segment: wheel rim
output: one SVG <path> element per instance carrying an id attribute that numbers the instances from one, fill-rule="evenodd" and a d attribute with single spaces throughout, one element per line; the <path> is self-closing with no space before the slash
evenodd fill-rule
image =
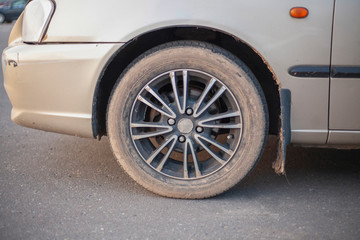
<path id="1" fill-rule="evenodd" d="M 3 23 L 5 20 L 5 16 L 2 14 L 0 14 L 0 23 Z"/>
<path id="2" fill-rule="evenodd" d="M 239 105 L 234 96 L 222 81 L 207 73 L 201 71 L 188 69 L 178 69 L 161 74 L 150 81 L 138 94 L 132 106 L 130 117 L 130 132 L 133 143 L 138 153 L 147 164 L 160 174 L 173 178 L 185 180 L 199 179 L 210 175 L 218 171 L 230 162 L 240 143 L 241 139 L 243 126 L 242 115 Z"/>

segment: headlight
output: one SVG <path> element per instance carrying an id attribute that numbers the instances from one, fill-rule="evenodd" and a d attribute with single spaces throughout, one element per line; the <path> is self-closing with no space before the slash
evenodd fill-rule
<path id="1" fill-rule="evenodd" d="M 49 0 L 31 0 L 27 5 L 24 11 L 22 31 L 22 38 L 24 42 L 37 43 L 41 42 L 42 38 L 43 38 L 55 8 L 53 1 Z"/>

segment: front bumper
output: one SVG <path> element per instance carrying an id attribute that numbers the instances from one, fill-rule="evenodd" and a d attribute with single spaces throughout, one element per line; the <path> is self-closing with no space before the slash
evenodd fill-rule
<path id="1" fill-rule="evenodd" d="M 6 48 L 2 55 L 2 60 L 4 79 L 4 85 L 13 107 L 11 115 L 11 119 L 16 123 L 23 126 L 48 131 L 85 137 L 93 137 L 91 124 L 93 99 L 96 85 L 106 63 L 114 53 L 122 44 L 67 44 L 29 45 L 24 43 Z"/>

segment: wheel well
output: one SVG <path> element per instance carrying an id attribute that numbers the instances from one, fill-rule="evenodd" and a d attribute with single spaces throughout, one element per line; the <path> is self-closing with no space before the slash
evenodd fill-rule
<path id="1" fill-rule="evenodd" d="M 213 29 L 196 27 L 172 27 L 153 31 L 142 35 L 132 40 L 120 48 L 107 63 L 97 84 L 94 96 L 93 107 L 92 122 L 93 134 L 95 138 L 106 135 L 106 114 L 109 98 L 112 90 L 119 76 L 133 60 L 146 51 L 154 47 L 167 42 L 181 40 L 194 40 L 207 42 L 223 48 L 229 51 L 243 61 L 252 71 L 260 83 L 266 98 L 268 106 L 270 123 L 269 130 L 269 134 L 278 134 L 279 130 L 280 101 L 279 92 L 279 87 L 274 76 L 266 63 L 253 49 L 239 39 L 235 37 Z"/>

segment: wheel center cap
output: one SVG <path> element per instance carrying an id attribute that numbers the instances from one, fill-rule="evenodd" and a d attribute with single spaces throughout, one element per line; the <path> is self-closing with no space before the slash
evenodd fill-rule
<path id="1" fill-rule="evenodd" d="M 194 125 L 192 121 L 191 120 L 187 118 L 184 118 L 180 120 L 177 125 L 179 131 L 182 133 L 187 134 L 185 133 L 190 133 L 193 129 Z"/>

